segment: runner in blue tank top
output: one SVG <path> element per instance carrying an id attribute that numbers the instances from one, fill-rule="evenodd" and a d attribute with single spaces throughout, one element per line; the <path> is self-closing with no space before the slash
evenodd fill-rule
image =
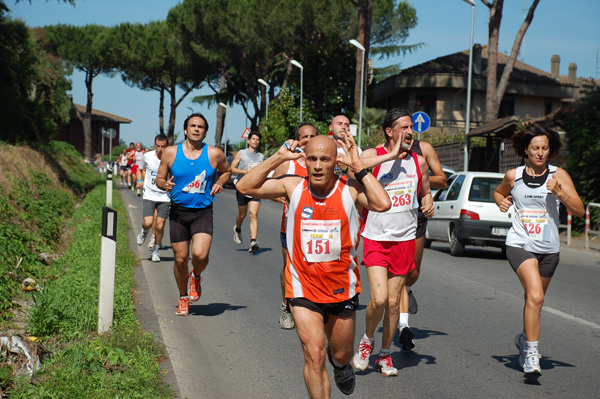
<path id="1" fill-rule="evenodd" d="M 541 312 L 545 295 L 553 275 L 558 265 L 560 252 L 558 209 L 561 201 L 573 215 L 581 217 L 585 214 L 584 206 L 569 175 L 564 169 L 548 164 L 548 160 L 560 153 L 561 141 L 558 133 L 541 123 L 537 123 L 516 134 L 511 138 L 516 153 L 525 160 L 525 165 L 508 171 L 494 193 L 494 200 L 502 212 L 506 212 L 513 204 L 515 215 L 506 240 L 506 253 L 509 263 L 516 273 L 525 291 L 525 301 L 523 315 L 524 331 L 516 336 L 515 343 L 519 352 L 519 362 L 525 374 L 541 374 L 538 346 L 540 333 Z"/>
<path id="2" fill-rule="evenodd" d="M 212 205 L 215 195 L 223 191 L 223 185 L 230 179 L 231 169 L 221 149 L 203 143 L 208 129 L 208 122 L 202 114 L 192 114 L 184 122 L 185 141 L 181 145 L 168 147 L 163 153 L 156 181 L 157 187 L 171 193 L 171 206 L 169 216 L 170 236 L 175 260 L 174 273 L 180 296 L 176 314 L 188 316 L 189 312 L 189 302 L 196 302 L 201 294 L 201 273 L 207 268 L 213 232 L 213 210 Z M 193 270 L 189 273 L 188 268 L 191 241 L 192 262 Z M 215 181 L 217 169 L 220 173 L 219 179 Z M 167 180 L 169 173 L 171 177 Z"/>

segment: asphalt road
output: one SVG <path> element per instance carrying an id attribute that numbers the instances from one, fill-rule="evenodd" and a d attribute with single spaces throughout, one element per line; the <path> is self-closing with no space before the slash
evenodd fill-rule
<path id="1" fill-rule="evenodd" d="M 376 354 L 371 359 L 371 368 L 358 374 L 354 398 L 561 398 L 567 397 L 600 398 L 600 311 L 600 253 L 563 247 L 560 265 L 550 286 L 542 315 L 542 334 L 540 346 L 542 377 L 525 379 L 519 367 L 513 339 L 521 328 L 523 293 L 518 279 L 498 249 L 468 247 L 465 258 L 450 257 L 448 244 L 434 243 L 425 252 L 421 278 L 413 288 L 419 305 L 419 313 L 410 317 L 409 322 L 415 333 L 416 349 L 406 353 L 393 344 L 392 355 L 400 376 L 384 378 L 372 367 Z M 282 264 L 278 229 L 281 215 L 281 205 L 264 200 L 260 212 L 259 253 L 248 254 L 248 218 L 243 227 L 244 244 L 237 246 L 232 239 L 232 229 L 237 211 L 234 189 L 226 189 L 215 201 L 215 230 L 209 266 L 203 275 L 203 292 L 201 300 L 190 307 L 190 317 L 175 316 L 178 295 L 172 271 L 173 258 L 167 234 L 160 264 L 149 261 L 150 251 L 146 245 L 138 247 L 134 240 L 141 226 L 141 200 L 128 190 L 119 190 L 128 208 L 133 229 L 130 234 L 132 248 L 140 253 L 141 265 L 137 272 L 139 317 L 146 329 L 154 332 L 166 345 L 171 361 L 164 363 L 167 382 L 178 388 L 181 398 L 308 398 L 302 375 L 303 356 L 296 332 L 283 330 L 279 327 L 280 301 L 279 274 Z M 364 331 L 365 306 L 370 296 L 366 273 L 362 273 L 363 292 L 357 318 L 356 343 Z M 327 365 L 332 383 L 332 398 L 345 398 L 334 385 L 331 367 Z M 376 334 L 375 353 L 380 349 L 381 333 L 380 329 Z"/>

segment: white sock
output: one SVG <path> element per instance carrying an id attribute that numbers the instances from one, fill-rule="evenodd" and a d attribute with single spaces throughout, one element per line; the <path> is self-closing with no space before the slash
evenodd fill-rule
<path id="1" fill-rule="evenodd" d="M 364 334 L 362 340 L 366 341 L 368 343 L 372 343 L 374 337 L 369 338 L 366 334 Z"/>
<path id="2" fill-rule="evenodd" d="M 159 250 L 159 245 L 154 245 L 153 253 L 154 252 L 158 252 Z"/>
<path id="3" fill-rule="evenodd" d="M 400 327 L 407 326 L 408 326 L 408 321 L 409 313 L 400 313 L 399 323 Z"/>
<path id="4" fill-rule="evenodd" d="M 539 341 L 527 341 L 527 352 L 530 353 L 538 353 L 538 347 Z"/>

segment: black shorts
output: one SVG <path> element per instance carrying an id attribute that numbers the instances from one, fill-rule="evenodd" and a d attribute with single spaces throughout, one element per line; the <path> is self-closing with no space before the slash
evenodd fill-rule
<path id="1" fill-rule="evenodd" d="M 212 204 L 206 208 L 196 209 L 183 207 L 171 202 L 169 217 L 170 237 L 171 243 L 190 241 L 194 234 L 203 233 L 213 236 L 213 208 Z"/>
<path id="2" fill-rule="evenodd" d="M 287 250 L 287 233 L 285 232 L 280 232 L 280 237 L 281 243 L 283 248 Z"/>
<path id="3" fill-rule="evenodd" d="M 540 254 L 527 251 L 519 247 L 506 246 L 506 256 L 509 263 L 515 272 L 524 261 L 531 259 L 537 259 L 538 263 L 539 271 L 541 277 L 552 277 L 559 263 L 560 253 Z"/>
<path id="4" fill-rule="evenodd" d="M 240 193 L 236 187 L 236 196 L 237 202 L 239 206 L 247 206 L 249 202 L 253 201 L 260 202 L 261 202 L 261 200 L 257 198 L 251 197 Z"/>
<path id="5" fill-rule="evenodd" d="M 427 223 L 428 222 L 427 218 L 421 210 L 420 208 L 418 209 L 417 220 L 416 239 L 417 239 L 424 236 L 426 231 Z"/>
<path id="6" fill-rule="evenodd" d="M 323 318 L 323 323 L 326 324 L 329 319 L 329 315 L 341 317 L 351 317 L 356 311 L 359 304 L 359 296 L 358 294 L 353 297 L 345 301 L 334 303 L 316 303 L 304 298 L 288 298 L 288 306 L 297 306 L 305 308 L 320 314 Z"/>

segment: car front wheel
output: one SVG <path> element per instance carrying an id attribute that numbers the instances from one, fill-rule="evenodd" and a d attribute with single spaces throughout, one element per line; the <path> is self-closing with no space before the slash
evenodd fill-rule
<path id="1" fill-rule="evenodd" d="M 458 239 L 457 235 L 456 230 L 455 228 L 452 228 L 450 233 L 451 237 L 450 244 L 450 254 L 453 256 L 462 256 L 464 253 L 465 242 L 462 240 Z"/>
<path id="2" fill-rule="evenodd" d="M 432 241 L 428 239 L 425 239 L 424 244 L 424 248 L 430 248 L 432 243 Z"/>

